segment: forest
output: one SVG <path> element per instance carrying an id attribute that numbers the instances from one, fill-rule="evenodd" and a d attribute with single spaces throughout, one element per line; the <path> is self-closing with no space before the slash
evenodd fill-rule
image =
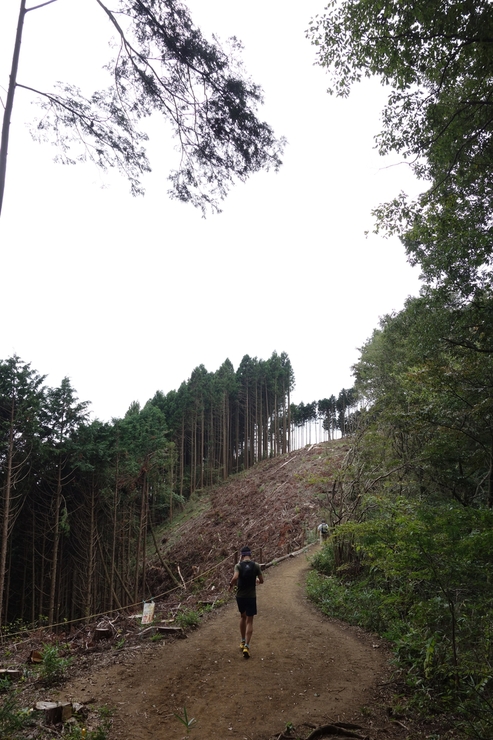
<path id="1" fill-rule="evenodd" d="M 0 362 L 0 478 L 1 488 L 0 613 L 4 627 L 16 622 L 50 625 L 139 602 L 148 596 L 144 585 L 148 540 L 155 543 L 155 529 L 170 520 L 193 493 L 252 466 L 255 462 L 289 452 L 305 441 L 301 431 L 317 421 L 327 438 L 345 434 L 352 417 L 351 394 L 343 389 L 339 395 L 308 404 L 292 404 L 289 397 L 294 385 L 294 373 L 287 353 L 275 354 L 265 361 L 245 355 L 236 371 L 227 359 L 216 372 L 208 372 L 203 365 L 194 369 L 189 379 L 167 395 L 159 390 L 142 408 L 134 402 L 123 418 L 106 423 L 89 419 L 89 402 L 80 402 L 67 377 L 58 388 L 45 387 L 44 377 L 16 355 Z"/>
<path id="2" fill-rule="evenodd" d="M 413 201 L 403 193 L 375 209 L 376 232 L 399 235 L 411 263 L 421 267 L 422 288 L 419 296 L 409 298 L 403 310 L 384 317 L 362 348 L 353 370 L 359 414 L 340 496 L 327 508 L 333 533 L 332 545 L 317 560 L 318 574 L 311 576 L 310 594 L 325 612 L 387 636 L 394 648 L 396 664 L 406 677 L 406 687 L 399 699 L 401 710 L 410 707 L 442 719 L 444 736 L 486 738 L 493 737 L 493 585 L 491 555 L 493 548 L 493 311 L 492 270 L 493 56 L 491 3 L 483 2 L 332 3 L 323 16 L 314 19 L 308 33 L 317 51 L 319 63 L 330 71 L 332 93 L 345 97 L 361 76 L 377 76 L 390 90 L 376 143 L 382 154 L 397 153 L 423 183 L 423 193 Z"/>

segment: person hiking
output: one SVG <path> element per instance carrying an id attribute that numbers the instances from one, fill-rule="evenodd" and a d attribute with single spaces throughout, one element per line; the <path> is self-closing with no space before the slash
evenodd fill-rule
<path id="1" fill-rule="evenodd" d="M 318 533 L 319 533 L 320 541 L 321 544 L 327 540 L 329 532 L 329 527 L 325 520 L 322 520 L 317 529 Z"/>
<path id="2" fill-rule="evenodd" d="M 250 656 L 250 646 L 253 630 L 253 618 L 257 614 L 256 593 L 256 586 L 257 580 L 261 585 L 264 581 L 260 566 L 251 557 L 251 552 L 250 547 L 246 546 L 241 549 L 240 562 L 235 565 L 233 576 L 229 584 L 229 589 L 232 589 L 237 583 L 237 589 L 236 598 L 238 609 L 240 613 L 240 628 L 241 640 L 240 647 L 244 658 L 248 659 Z"/>

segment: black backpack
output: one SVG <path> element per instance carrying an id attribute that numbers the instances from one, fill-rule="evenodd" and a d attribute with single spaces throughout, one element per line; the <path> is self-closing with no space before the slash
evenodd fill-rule
<path id="1" fill-rule="evenodd" d="M 241 561 L 238 566 L 239 568 L 239 580 L 238 587 L 244 589 L 248 589 L 256 585 L 256 564 L 254 561 L 248 560 L 246 561 Z"/>

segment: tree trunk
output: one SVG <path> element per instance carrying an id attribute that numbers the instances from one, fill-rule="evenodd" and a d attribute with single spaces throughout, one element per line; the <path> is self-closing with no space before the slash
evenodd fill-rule
<path id="1" fill-rule="evenodd" d="M 201 430 L 200 453 L 200 489 L 203 489 L 204 485 L 204 442 L 205 426 L 204 405 L 202 405 L 201 416 Z"/>
<path id="2" fill-rule="evenodd" d="M 55 499 L 55 513 L 53 528 L 54 532 L 53 551 L 51 571 L 50 579 L 51 577 L 48 617 L 48 626 L 52 626 L 54 622 L 55 601 L 58 570 L 58 554 L 60 538 L 59 523 L 60 525 L 60 510 L 62 494 L 62 463 L 59 457 L 58 466 L 58 472 Z"/>
<path id="3" fill-rule="evenodd" d="M 84 610 L 86 618 L 89 618 L 92 610 L 92 603 L 94 580 L 94 561 L 95 557 L 94 553 L 95 535 L 95 492 L 94 479 L 91 483 L 90 508 L 90 518 L 88 544 L 87 565 L 85 605 Z"/>
<path id="4" fill-rule="evenodd" d="M 26 14 L 26 0 L 21 0 L 11 68 L 3 118 L 0 148 L 0 214 L 1 214 L 5 188 L 8 149 L 11 119 L 13 108 L 18 68 L 22 38 L 24 19 Z"/>
<path id="5" fill-rule="evenodd" d="M 138 591 L 139 581 L 140 565 L 141 547 L 142 549 L 142 560 L 143 574 L 144 576 L 145 560 L 145 536 L 144 532 L 145 512 L 145 497 L 147 481 L 147 475 L 144 473 L 144 479 L 142 483 L 141 494 L 141 502 L 136 553 L 135 571 L 134 590 L 134 603 L 137 603 L 139 599 Z"/>
<path id="6" fill-rule="evenodd" d="M 196 426 L 197 428 L 196 419 L 196 414 L 194 413 L 192 418 L 191 427 L 191 438 L 190 461 L 190 479 L 189 496 L 193 493 L 195 489 L 196 469 Z"/>
<path id="7" fill-rule="evenodd" d="M 175 449 L 174 444 L 171 448 L 170 459 L 170 472 L 169 485 L 170 489 L 169 508 L 168 518 L 170 523 L 173 521 L 173 503 L 174 481 L 174 476 L 175 454 Z"/>
<path id="8" fill-rule="evenodd" d="M 235 405 L 235 444 L 236 466 L 236 473 L 240 472 L 239 471 L 239 458 L 240 444 L 239 435 L 240 437 L 239 428 L 239 402 L 236 398 Z"/>
<path id="9" fill-rule="evenodd" d="M 9 435 L 9 440 L 7 458 L 7 474 L 4 488 L 2 526 L 2 540 L 0 554 L 0 629 L 3 623 L 4 598 L 5 590 L 6 568 L 8 545 L 11 494 L 12 474 L 12 469 L 14 445 L 14 416 L 15 406 L 14 399 L 12 396 Z"/>
<path id="10" fill-rule="evenodd" d="M 285 454 L 287 450 L 287 445 L 288 423 L 286 411 L 286 389 L 283 381 L 283 397 L 282 406 L 283 412 L 282 435 L 282 454 Z"/>
<path id="11" fill-rule="evenodd" d="M 110 571 L 110 580 L 109 584 L 110 592 L 110 609 L 114 609 L 114 599 L 115 589 L 114 578 L 116 570 L 116 557 L 117 535 L 117 523 L 118 501 L 118 486 L 119 464 L 119 454 L 117 451 L 115 475 L 115 484 L 113 496 L 112 530 L 111 556 Z"/>
<path id="12" fill-rule="evenodd" d="M 184 474 L 184 463 L 185 441 L 185 418 L 183 413 L 182 420 L 181 440 L 180 459 L 180 497 L 182 498 L 183 494 Z"/>
<path id="13" fill-rule="evenodd" d="M 493 509 L 493 437 L 492 439 L 490 449 L 490 460 L 489 479 L 488 502 L 488 507 Z"/>

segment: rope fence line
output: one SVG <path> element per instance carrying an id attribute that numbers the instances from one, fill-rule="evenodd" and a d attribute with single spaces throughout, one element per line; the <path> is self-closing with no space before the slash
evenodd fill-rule
<path id="1" fill-rule="evenodd" d="M 177 585 L 169 590 L 132 604 L 129 604 L 124 607 L 101 612 L 71 620 L 67 620 L 48 626 L 39 626 L 35 628 L 22 630 L 17 632 L 9 633 L 8 637 L 11 638 L 22 635 L 29 635 L 41 631 L 52 631 L 58 627 L 65 627 L 76 624 L 80 622 L 89 622 L 101 617 L 138 607 L 144 603 L 159 600 L 177 590 L 187 588 L 181 585 Z M 236 561 L 239 552 L 236 550 L 221 561 L 203 572 L 198 574 L 187 582 L 189 586 L 196 581 L 220 567 L 233 557 Z M 264 569 L 279 563 L 290 557 L 294 557 L 307 550 L 316 543 L 310 543 L 300 549 L 274 559 L 268 563 L 260 563 L 261 567 Z M 3 638 L 7 635 L 0 635 L 0 642 L 3 642 Z M 16 644 L 22 644 L 23 641 Z"/>

